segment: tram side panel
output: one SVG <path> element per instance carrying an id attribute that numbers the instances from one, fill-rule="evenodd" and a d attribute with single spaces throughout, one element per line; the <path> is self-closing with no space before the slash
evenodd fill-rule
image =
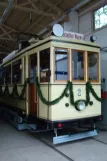
<path id="1" fill-rule="evenodd" d="M 26 110 L 26 100 L 24 99 L 20 99 L 19 97 L 15 97 L 10 95 L 11 96 L 6 95 L 8 96 L 5 95 L 4 96 L 0 96 L 0 102 L 6 105 L 8 105 L 7 107 L 9 108 L 9 106 L 12 107 L 14 107 L 16 110 L 17 108 L 20 109 L 25 112 Z M 18 92 L 20 96 L 23 87 L 21 86 L 17 86 Z M 13 89 L 13 87 L 11 86 L 9 86 L 9 94 L 11 94 Z M 5 87 L 6 86 L 2 87 L 3 92 L 5 88 Z"/>
<path id="2" fill-rule="evenodd" d="M 49 119 L 53 116 L 50 115 L 52 114 L 50 110 L 51 106 L 49 106 L 43 103 L 39 97 L 38 100 L 38 116 L 39 118 L 48 120 Z M 44 85 L 39 85 L 41 86 L 41 90 L 43 95 L 48 102 L 48 100 L 51 101 L 52 100 L 51 95 L 51 85 L 48 86 L 48 84 L 42 84 Z"/>

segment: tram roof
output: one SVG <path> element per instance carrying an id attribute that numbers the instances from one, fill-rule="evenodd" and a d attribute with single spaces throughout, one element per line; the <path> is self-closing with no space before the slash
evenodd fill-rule
<path id="1" fill-rule="evenodd" d="M 10 60 L 14 59 L 19 56 L 29 51 L 34 48 L 39 47 L 45 44 L 50 43 L 56 42 L 59 43 L 63 43 L 67 44 L 65 43 L 70 44 L 70 43 L 73 44 L 82 45 L 98 48 L 100 48 L 99 45 L 98 45 L 95 43 L 89 42 L 91 41 L 80 40 L 69 38 L 63 37 L 52 36 L 48 37 L 42 40 L 40 40 L 37 42 L 33 44 L 32 44 L 29 46 L 18 52 L 11 58 L 1 64 L 1 66 L 5 64 L 6 62 L 7 64 Z"/>

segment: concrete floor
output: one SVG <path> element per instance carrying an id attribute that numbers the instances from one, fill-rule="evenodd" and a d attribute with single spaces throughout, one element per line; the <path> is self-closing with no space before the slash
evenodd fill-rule
<path id="1" fill-rule="evenodd" d="M 59 160 L 63 161 L 67 161 L 64 157 L 59 154 L 44 144 L 40 141 L 39 141 L 34 137 L 24 132 L 20 132 L 15 129 L 11 126 L 6 123 L 2 122 L 0 124 L 0 161 L 59 161 Z"/>
<path id="2" fill-rule="evenodd" d="M 22 132 L 18 131 L 11 126 L 4 122 L 0 122 L 0 161 L 61 161 L 65 161 L 69 160 L 74 161 L 107 161 L 107 132 L 100 132 L 100 133 L 96 138 L 95 136 L 96 141 L 92 138 L 87 139 L 70 143 L 67 143 L 53 147 L 59 151 L 56 151 L 37 139 L 36 137 L 29 134 L 30 133 Z M 51 133 L 44 133 L 46 134 L 36 135 L 42 140 L 52 145 L 51 137 Z M 69 157 L 67 158 L 60 153 L 62 153 Z"/>

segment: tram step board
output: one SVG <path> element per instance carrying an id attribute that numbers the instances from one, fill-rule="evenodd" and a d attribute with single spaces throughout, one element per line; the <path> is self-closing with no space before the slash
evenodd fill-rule
<path id="1" fill-rule="evenodd" d="M 58 144 L 72 141 L 86 138 L 96 136 L 98 135 L 98 133 L 95 129 L 94 131 L 83 132 L 81 133 L 70 135 L 65 135 L 54 137 L 53 138 L 53 144 Z"/>

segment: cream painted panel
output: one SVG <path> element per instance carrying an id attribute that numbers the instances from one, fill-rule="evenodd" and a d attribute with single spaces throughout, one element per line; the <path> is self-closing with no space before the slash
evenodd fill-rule
<path id="1" fill-rule="evenodd" d="M 43 50 L 47 48 L 50 48 L 50 43 L 43 45 L 39 47 L 32 49 L 31 50 L 27 52 L 28 56 L 38 52 L 39 51 Z"/>
<path id="2" fill-rule="evenodd" d="M 69 97 L 64 97 L 64 99 L 63 99 L 57 104 L 53 106 L 51 106 L 52 117 L 49 119 L 53 121 L 58 120 L 65 120 L 74 119 L 90 117 L 100 115 L 101 113 L 101 103 L 95 100 L 95 99 L 91 94 L 90 96 L 91 100 L 93 101 L 93 105 L 91 107 L 90 105 L 86 107 L 84 111 L 77 111 L 74 106 L 71 105 L 69 99 Z M 73 88 L 74 92 L 74 96 L 75 100 L 81 99 L 85 99 L 85 86 L 83 85 L 74 85 Z M 51 90 L 52 94 L 52 99 L 54 99 L 60 96 L 60 95 L 65 87 L 64 85 L 53 85 Z M 100 86 L 98 85 L 94 85 L 94 88 L 97 94 L 100 96 Z M 77 95 L 77 92 L 78 88 L 82 90 L 82 95 L 80 96 Z M 70 106 L 68 107 L 65 106 L 66 103 L 69 103 Z"/>
<path id="3" fill-rule="evenodd" d="M 39 112 L 39 118 L 48 119 L 48 106 L 43 103 L 40 99 L 39 97 L 39 109 L 38 114 Z M 44 84 L 45 85 L 41 85 L 41 90 L 43 95 L 46 99 L 47 101 L 48 99 L 48 85 Z M 51 96 L 51 88 L 49 88 L 49 94 L 50 92 L 49 96 L 49 100 Z M 49 115 L 51 114 L 49 111 Z M 50 110 L 50 107 L 49 108 Z M 49 116 L 49 117 L 50 117 L 51 116 Z"/>

